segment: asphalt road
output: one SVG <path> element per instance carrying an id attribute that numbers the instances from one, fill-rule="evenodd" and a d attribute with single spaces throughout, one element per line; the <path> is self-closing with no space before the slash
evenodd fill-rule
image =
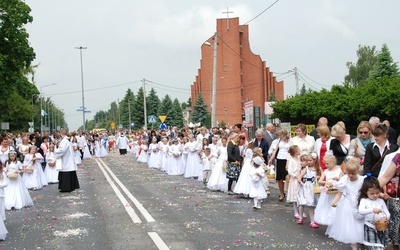
<path id="1" fill-rule="evenodd" d="M 199 180 L 186 179 L 181 176 L 170 176 L 158 170 L 148 169 L 146 165 L 135 162 L 132 155 L 119 156 L 116 152 L 105 158 L 85 160 L 84 165 L 77 171 L 81 189 L 70 193 L 60 193 L 57 189 L 57 184 L 48 186 L 36 191 L 29 191 L 34 201 L 34 206 L 20 210 L 6 212 L 7 219 L 5 223 L 9 233 L 6 240 L 0 243 L 0 249 L 180 249 L 335 249 L 346 249 L 350 247 L 336 242 L 324 235 L 326 227 L 322 226 L 317 229 L 309 228 L 307 219 L 303 225 L 297 225 L 292 215 L 292 205 L 278 201 L 278 191 L 272 187 L 270 196 L 263 202 L 261 210 L 253 211 L 251 199 L 246 199 L 238 195 L 229 196 L 223 193 L 207 190 Z"/>

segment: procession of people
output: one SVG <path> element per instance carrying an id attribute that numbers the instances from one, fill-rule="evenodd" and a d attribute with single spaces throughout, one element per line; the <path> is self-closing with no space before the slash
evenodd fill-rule
<path id="1" fill-rule="evenodd" d="M 290 132 L 270 123 L 254 132 L 254 138 L 247 134 L 241 124 L 236 124 L 230 128 L 188 128 L 154 131 L 121 131 L 97 133 L 84 132 L 68 133 L 65 129 L 53 134 L 2 134 L 1 143 L 0 211 L 0 239 L 5 240 L 7 231 L 4 225 L 5 215 L 4 210 L 17 210 L 34 206 L 30 193 L 56 183 L 60 192 L 72 192 L 80 187 L 76 169 L 83 165 L 86 159 L 106 157 L 111 153 L 118 152 L 121 157 L 131 157 L 135 163 L 146 165 L 151 169 L 162 171 L 169 175 L 180 175 L 184 178 L 195 179 L 203 183 L 205 188 L 214 191 L 220 191 L 238 198 L 253 199 L 252 209 L 256 211 L 262 209 L 261 204 L 268 207 L 268 197 L 270 193 L 270 181 L 276 181 L 279 192 L 279 202 L 287 202 L 293 204 L 293 216 L 295 224 L 302 225 L 308 220 L 311 228 L 326 226 L 327 236 L 357 249 L 361 243 L 372 249 L 383 249 L 388 245 L 399 245 L 399 233 L 400 223 L 397 218 L 400 212 L 398 181 L 393 184 L 393 177 L 398 176 L 400 165 L 398 145 L 390 142 L 388 135 L 388 126 L 376 121 L 376 117 L 372 117 L 369 121 L 361 121 L 357 129 L 357 136 L 348 135 L 344 122 L 338 122 L 329 129 L 326 118 L 321 118 L 317 128 L 315 137 L 308 135 L 305 124 L 301 123 L 295 126 L 296 136 L 290 138 Z M 384 229 L 377 226 L 379 222 L 383 223 L 389 221 Z"/>

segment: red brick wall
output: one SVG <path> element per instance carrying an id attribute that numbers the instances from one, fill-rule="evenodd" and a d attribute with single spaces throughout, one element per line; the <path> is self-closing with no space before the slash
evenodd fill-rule
<path id="1" fill-rule="evenodd" d="M 284 100 L 284 94 L 283 81 L 277 82 L 269 68 L 259 55 L 254 54 L 249 47 L 248 25 L 239 25 L 239 18 L 229 18 L 229 31 L 227 28 L 227 18 L 217 20 L 218 48 L 217 53 L 217 79 L 216 120 L 219 122 L 224 121 L 229 123 L 230 125 L 242 122 L 243 106 L 246 101 L 253 100 L 254 106 L 261 106 L 261 114 L 264 114 L 264 102 L 267 101 L 271 91 L 275 93 L 277 100 Z M 199 91 L 203 94 L 205 102 L 208 106 L 211 114 L 211 110 L 213 63 L 213 53 L 214 35 L 206 41 L 212 46 L 204 44 L 201 47 L 201 53 L 200 68 L 191 89 L 192 104 L 194 105 L 196 101 Z"/>

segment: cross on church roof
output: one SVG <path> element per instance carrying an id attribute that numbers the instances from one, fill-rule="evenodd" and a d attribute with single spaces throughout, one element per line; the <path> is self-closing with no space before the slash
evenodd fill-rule
<path id="1" fill-rule="evenodd" d="M 233 13 L 233 11 L 229 11 L 229 7 L 227 7 L 227 11 L 226 12 L 222 12 L 223 14 L 227 14 L 227 30 L 229 30 L 229 14 L 232 13 Z"/>

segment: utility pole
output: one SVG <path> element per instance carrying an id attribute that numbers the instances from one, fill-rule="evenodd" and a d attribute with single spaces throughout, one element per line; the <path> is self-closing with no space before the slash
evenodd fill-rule
<path id="1" fill-rule="evenodd" d="M 144 109 L 144 130 L 147 130 L 147 114 L 146 99 L 146 91 L 145 87 L 146 83 L 146 79 L 144 77 L 142 81 L 143 83 L 143 89 L 144 105 L 143 103 Z"/>
<path id="2" fill-rule="evenodd" d="M 120 102 L 118 97 L 118 109 L 117 110 L 118 114 L 119 126 L 121 123 L 120 108 Z"/>
<path id="3" fill-rule="evenodd" d="M 131 112 L 130 108 L 131 104 L 130 103 L 130 99 L 128 99 L 128 108 L 129 122 L 129 134 L 131 134 Z"/>
<path id="4" fill-rule="evenodd" d="M 82 46 L 78 47 L 75 47 L 75 49 L 79 49 L 80 50 L 80 54 L 81 72 L 81 79 L 82 97 L 82 106 L 83 124 L 83 131 L 87 130 L 86 129 L 85 124 L 85 111 L 86 111 L 84 99 L 84 87 L 83 72 L 83 68 L 82 51 L 83 49 L 87 49 L 87 47 L 83 47 Z"/>

